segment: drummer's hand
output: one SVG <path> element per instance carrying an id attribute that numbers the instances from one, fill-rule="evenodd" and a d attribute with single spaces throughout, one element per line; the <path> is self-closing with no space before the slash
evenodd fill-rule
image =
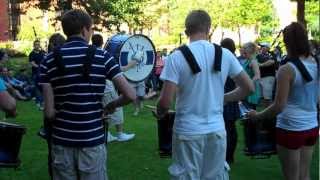
<path id="1" fill-rule="evenodd" d="M 257 115 L 258 115 L 256 111 L 254 110 L 252 110 L 248 112 L 245 116 L 247 118 L 253 121 L 257 121 Z"/>
<path id="2" fill-rule="evenodd" d="M 114 105 L 111 103 L 113 102 L 109 103 L 105 106 L 103 114 L 103 116 L 107 116 L 106 115 L 114 113 L 116 109 Z"/>
<path id="3" fill-rule="evenodd" d="M 161 118 L 165 117 L 165 115 L 169 112 L 166 110 L 162 110 L 158 108 L 157 109 L 153 111 L 154 116 L 158 119 L 163 119 Z"/>

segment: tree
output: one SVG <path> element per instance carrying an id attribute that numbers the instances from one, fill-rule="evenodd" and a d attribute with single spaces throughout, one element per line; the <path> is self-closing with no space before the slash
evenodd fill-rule
<path id="1" fill-rule="evenodd" d="M 305 9 L 306 3 L 317 3 L 318 7 L 319 7 L 319 0 L 290 0 L 293 1 L 297 2 L 297 22 L 298 22 L 305 26 L 306 30 L 307 28 L 307 22 L 305 18 Z M 319 17 L 319 10 L 318 12 L 317 11 Z"/>
<path id="2" fill-rule="evenodd" d="M 305 13 L 306 21 L 308 29 L 308 30 L 315 39 L 320 40 L 320 14 L 319 16 L 320 11 L 320 7 L 319 2 L 315 1 L 307 1 L 305 5 L 306 5 Z"/>
<path id="3" fill-rule="evenodd" d="M 271 28 L 275 28 L 277 25 L 277 19 L 275 18 L 275 14 L 271 0 L 253 0 L 249 1 L 245 0 L 224 0 L 224 5 L 227 8 L 224 14 L 220 16 L 221 18 L 221 26 L 226 28 L 237 29 L 239 38 L 239 47 L 241 44 L 241 35 L 240 28 L 243 26 L 255 26 L 258 35 L 260 35 L 260 30 L 267 25 Z"/>
<path id="4" fill-rule="evenodd" d="M 64 11 L 75 8 L 80 8 L 86 10 L 90 14 L 93 19 L 94 23 L 94 28 L 97 30 L 101 30 L 104 28 L 111 30 L 114 26 L 119 31 L 120 24 L 125 22 L 131 25 L 134 24 L 143 24 L 138 17 L 142 16 L 143 12 L 141 6 L 146 0 L 89 0 L 85 1 L 81 0 L 19 0 L 23 8 L 21 9 L 22 13 L 26 11 L 28 7 L 37 7 L 43 10 L 52 10 L 56 12 L 60 12 L 60 16 Z M 58 15 L 57 19 L 61 18 Z"/>

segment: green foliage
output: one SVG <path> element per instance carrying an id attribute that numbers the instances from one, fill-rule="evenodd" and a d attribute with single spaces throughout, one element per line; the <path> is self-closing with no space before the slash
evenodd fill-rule
<path id="1" fill-rule="evenodd" d="M 94 21 L 94 25 L 96 30 L 102 30 L 102 28 L 107 28 L 111 31 L 112 27 L 117 27 L 117 30 L 119 30 L 119 26 L 123 23 L 128 23 L 129 26 L 137 26 L 141 27 L 145 24 L 140 17 L 144 16 L 143 11 L 143 5 L 147 0 L 87 0 L 89 1 L 76 0 L 72 1 L 72 0 L 59 1 L 53 0 L 42 1 L 34 0 L 19 0 L 21 4 L 22 2 L 26 7 L 30 6 L 37 7 L 43 10 L 53 9 L 56 12 L 63 12 L 69 9 L 76 8 L 81 8 L 85 10 L 90 14 Z M 59 17 L 56 18 L 59 19 Z"/>
<path id="2" fill-rule="evenodd" d="M 6 42 L 0 42 L 0 49 L 4 49 L 10 57 L 22 57 L 28 55 L 30 51 L 29 50 L 30 45 L 24 46 L 22 45 L 25 43 L 19 42 L 8 41 Z"/>
<path id="3" fill-rule="evenodd" d="M 53 13 L 46 13 L 38 9 L 33 8 L 29 8 L 28 13 L 27 11 L 25 15 L 23 18 L 21 23 L 21 27 L 18 34 L 18 39 L 24 41 L 33 41 L 37 38 L 38 39 L 48 39 L 49 36 L 55 32 L 54 28 L 45 19 L 42 19 L 46 16 L 51 16 L 49 15 Z"/>
<path id="4" fill-rule="evenodd" d="M 22 69 L 27 69 L 28 74 L 31 74 L 31 67 L 30 65 L 27 57 L 23 57 L 25 58 L 9 58 L 9 60 L 3 65 L 9 68 L 11 70 L 13 70 L 14 74 L 20 73 L 18 72 Z"/>
<path id="5" fill-rule="evenodd" d="M 320 8 L 319 1 L 306 1 L 305 8 L 305 12 L 307 24 L 308 29 L 311 33 L 314 39 L 320 40 L 320 17 L 319 12 L 320 14 Z"/>

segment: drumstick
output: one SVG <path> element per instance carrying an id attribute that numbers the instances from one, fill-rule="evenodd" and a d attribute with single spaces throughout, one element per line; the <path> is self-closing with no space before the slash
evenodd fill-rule
<path id="1" fill-rule="evenodd" d="M 150 105 L 146 105 L 144 106 L 155 111 L 156 110 L 156 106 Z M 169 109 L 171 110 L 168 110 L 169 113 L 173 113 L 176 111 Z"/>
<path id="2" fill-rule="evenodd" d="M 132 42 L 129 42 L 130 48 L 131 48 L 134 53 L 135 51 L 132 44 L 130 43 Z"/>

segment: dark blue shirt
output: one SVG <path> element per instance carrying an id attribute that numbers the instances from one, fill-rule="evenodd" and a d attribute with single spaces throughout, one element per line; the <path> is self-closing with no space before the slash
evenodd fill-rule
<path id="1" fill-rule="evenodd" d="M 224 107 L 223 116 L 225 121 L 233 121 L 237 120 L 240 116 L 240 112 L 238 102 L 228 102 Z M 235 89 L 236 87 L 235 83 L 234 82 L 231 78 L 228 77 L 225 84 L 224 91 L 226 93 L 227 93 Z"/>
<path id="2" fill-rule="evenodd" d="M 86 52 L 88 48 L 88 44 L 82 39 L 78 37 L 73 37 L 68 39 L 66 43 L 61 47 L 60 52 L 62 56 L 62 63 L 66 69 L 62 72 L 57 68 L 56 61 L 53 57 L 53 53 L 49 53 L 45 58 L 40 67 L 40 83 L 50 83 L 53 88 L 54 92 L 56 119 L 53 121 L 52 138 L 54 144 L 73 147 L 87 147 L 94 146 L 105 143 L 105 133 L 102 117 L 102 104 L 101 102 L 105 86 L 105 80 L 107 79 L 111 80 L 121 74 L 120 68 L 109 53 L 100 49 L 97 49 L 91 66 L 89 79 L 83 76 L 83 64 L 86 57 Z"/>
<path id="3" fill-rule="evenodd" d="M 275 64 L 272 65 L 264 67 L 259 67 L 261 77 L 275 76 Z M 256 58 L 257 58 L 259 64 L 264 63 L 269 60 L 275 61 L 271 54 L 269 53 L 260 53 L 262 54 L 258 54 Z"/>
<path id="4" fill-rule="evenodd" d="M 33 62 L 38 65 L 40 65 L 41 61 L 44 59 L 45 53 L 45 52 L 41 50 L 37 52 L 33 50 L 29 55 L 29 62 Z M 38 68 L 32 66 L 32 74 L 35 75 L 38 73 Z"/>

